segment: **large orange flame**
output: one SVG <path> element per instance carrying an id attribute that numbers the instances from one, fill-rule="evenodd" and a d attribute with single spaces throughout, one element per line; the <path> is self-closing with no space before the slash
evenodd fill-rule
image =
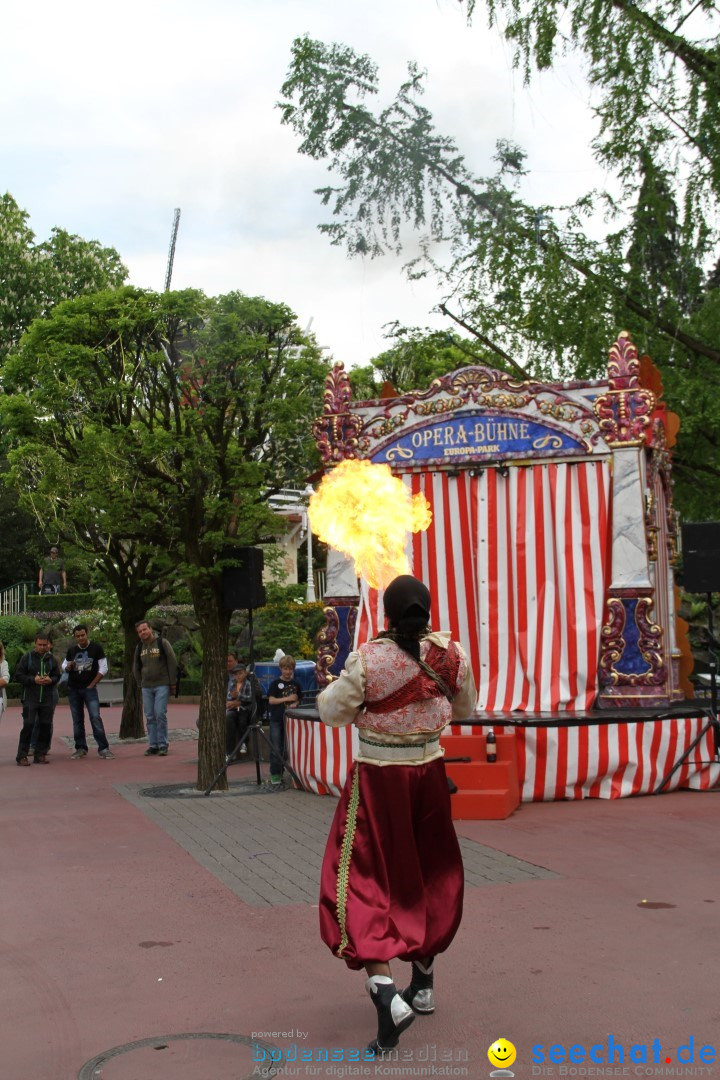
<path id="1" fill-rule="evenodd" d="M 404 551 L 408 532 L 417 532 L 428 528 L 432 519 L 430 506 L 422 493 L 413 496 L 402 480 L 393 475 L 389 466 L 372 464 L 368 461 L 348 459 L 342 462 L 324 477 L 318 489 L 309 500 L 309 515 L 313 532 L 329 545 L 354 559 L 358 573 L 374 588 L 384 588 L 396 575 L 410 572 L 410 566 Z"/>

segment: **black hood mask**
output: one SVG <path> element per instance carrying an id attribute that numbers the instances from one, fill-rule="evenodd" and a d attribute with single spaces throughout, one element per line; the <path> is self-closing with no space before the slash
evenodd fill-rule
<path id="1" fill-rule="evenodd" d="M 416 659 L 420 656 L 419 638 L 430 620 L 431 594 L 423 583 L 411 575 L 400 575 L 389 584 L 384 593 L 383 602 L 385 613 L 391 628 L 389 635 L 394 639 L 397 645 Z"/>

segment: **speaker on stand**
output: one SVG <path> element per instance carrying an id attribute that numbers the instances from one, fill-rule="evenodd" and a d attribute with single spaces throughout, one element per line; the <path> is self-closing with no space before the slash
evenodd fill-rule
<path id="1" fill-rule="evenodd" d="M 244 547 L 232 550 L 231 556 L 239 562 L 237 566 L 224 569 L 222 573 L 223 603 L 225 610 L 231 611 L 248 608 L 250 615 L 250 628 L 252 628 L 252 609 L 264 606 L 266 602 L 265 587 L 262 578 L 264 566 L 264 554 L 261 548 Z"/>
<path id="2" fill-rule="evenodd" d="M 222 570 L 223 607 L 227 611 L 248 610 L 249 647 L 248 678 L 254 678 L 254 650 L 253 609 L 266 605 L 266 592 L 262 577 L 264 566 L 264 554 L 261 548 L 243 547 L 229 550 L 226 556 L 236 561 L 239 565 Z M 220 778 L 227 770 L 231 760 L 235 759 L 241 748 L 250 740 L 256 768 L 257 785 L 261 785 L 260 756 L 259 738 L 264 740 L 270 750 L 278 753 L 263 729 L 257 715 L 257 710 L 253 693 L 253 709 L 249 725 L 233 751 L 204 793 L 208 797 Z M 296 774 L 289 765 L 286 756 L 285 766 L 299 787 L 300 782 Z"/>

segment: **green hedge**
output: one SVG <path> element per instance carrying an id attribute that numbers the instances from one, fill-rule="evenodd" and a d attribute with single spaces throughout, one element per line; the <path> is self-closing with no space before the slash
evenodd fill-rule
<path id="1" fill-rule="evenodd" d="M 28 599 L 28 604 L 34 612 L 61 612 L 84 611 L 92 609 L 97 596 L 93 592 L 76 593 L 60 592 L 62 593 L 42 595 L 37 594 Z"/>
<path id="2" fill-rule="evenodd" d="M 181 678 L 179 684 L 179 696 L 198 696 L 201 692 L 201 684 L 200 680 L 185 678 Z"/>

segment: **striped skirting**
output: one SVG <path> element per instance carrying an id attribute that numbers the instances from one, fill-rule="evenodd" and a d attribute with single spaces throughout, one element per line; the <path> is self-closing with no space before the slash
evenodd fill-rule
<path id="1" fill-rule="evenodd" d="M 522 727 L 494 725 L 495 733 L 516 733 L 519 773 L 523 802 L 592 798 L 611 799 L 651 793 L 699 733 L 705 722 L 703 718 L 692 717 L 567 727 Z M 316 721 L 286 716 L 287 745 L 291 764 L 305 790 L 319 794 L 339 795 L 357 747 L 356 728 L 331 729 Z M 664 790 L 683 788 L 703 790 L 720 784 L 720 764 L 714 761 L 713 731 L 709 731 Z M 479 727 L 462 726 L 451 729 L 458 734 L 479 733 Z"/>

